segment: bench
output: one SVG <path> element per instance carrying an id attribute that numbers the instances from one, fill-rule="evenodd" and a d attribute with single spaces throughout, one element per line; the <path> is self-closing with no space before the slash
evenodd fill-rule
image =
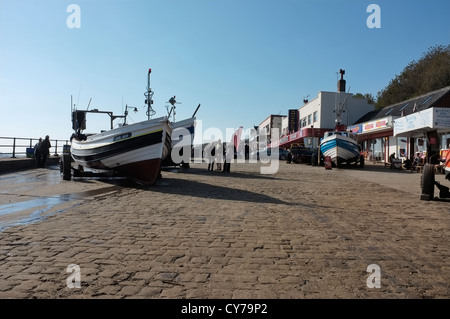
<path id="1" fill-rule="evenodd" d="M 388 167 L 392 169 L 402 169 L 402 161 L 400 160 L 395 160 L 391 163 L 392 162 L 384 162 L 384 166 L 385 168 Z"/>

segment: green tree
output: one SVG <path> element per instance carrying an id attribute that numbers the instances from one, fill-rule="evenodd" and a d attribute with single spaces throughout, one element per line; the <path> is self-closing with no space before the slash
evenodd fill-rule
<path id="1" fill-rule="evenodd" d="M 420 60 L 410 62 L 399 75 L 392 79 L 387 87 L 377 93 L 376 109 L 380 109 L 392 104 L 400 102 L 431 91 L 437 90 L 450 85 L 450 45 L 445 46 L 441 45 L 428 48 L 430 49 L 423 54 Z"/>
<path id="2" fill-rule="evenodd" d="M 367 99 L 368 103 L 375 104 L 375 99 L 372 94 L 368 93 L 364 94 L 359 93 L 355 93 L 353 96 L 353 97 L 358 98 L 362 98 Z"/>

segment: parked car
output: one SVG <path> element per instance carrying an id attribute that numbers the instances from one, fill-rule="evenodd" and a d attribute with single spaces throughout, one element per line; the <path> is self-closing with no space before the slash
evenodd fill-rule
<path id="1" fill-rule="evenodd" d="M 318 151 L 313 149 L 300 146 L 294 146 L 296 147 L 292 147 L 290 151 L 292 156 L 291 161 L 295 163 L 306 163 L 311 164 L 312 162 L 312 158 L 317 156 Z"/>
<path id="2" fill-rule="evenodd" d="M 251 155 L 251 158 L 255 158 L 255 155 L 258 161 L 260 158 L 259 154 L 261 153 L 259 152 L 266 152 L 267 156 L 271 156 L 272 150 L 274 148 L 268 148 L 268 149 L 260 151 L 253 152 Z M 289 153 L 287 150 L 280 148 L 278 148 L 279 156 L 279 160 L 286 160 Z"/>

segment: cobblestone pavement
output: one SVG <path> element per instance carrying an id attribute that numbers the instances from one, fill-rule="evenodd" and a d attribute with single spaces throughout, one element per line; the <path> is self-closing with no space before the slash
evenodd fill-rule
<path id="1" fill-rule="evenodd" d="M 450 204 L 443 201 L 420 201 L 418 194 L 420 174 L 368 168 L 364 170 L 326 169 L 302 164 L 287 164 L 282 162 L 276 175 L 261 175 L 259 164 L 232 164 L 231 173 L 208 172 L 204 164 L 193 164 L 190 169 L 164 171 L 162 180 L 150 187 L 142 187 L 122 181 L 87 179 L 61 181 L 56 170 L 35 170 L 0 176 L 0 280 L 0 298 L 202 298 L 206 299 L 251 298 L 285 299 L 347 298 L 450 298 L 449 230 L 450 222 Z M 366 271 L 371 264 L 379 267 L 380 273 Z M 378 278 L 381 286 L 369 288 L 377 283 Z"/>

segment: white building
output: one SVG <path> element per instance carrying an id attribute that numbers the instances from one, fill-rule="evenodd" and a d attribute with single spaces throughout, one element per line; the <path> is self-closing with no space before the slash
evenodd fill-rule
<path id="1" fill-rule="evenodd" d="M 281 116 L 275 122 L 273 114 L 260 124 L 259 129 L 266 127 L 268 129 L 264 131 L 267 136 L 268 145 L 275 147 L 279 146 L 283 148 L 289 148 L 294 144 L 298 144 L 317 149 L 320 139 L 326 131 L 335 129 L 337 124 L 346 127 L 355 123 L 368 113 L 375 111 L 375 105 L 364 98 L 345 91 L 346 82 L 343 78 L 345 71 L 340 69 L 341 77 L 337 84 L 337 92 L 320 91 L 315 99 L 310 101 L 304 100 L 304 105 L 299 108 L 297 112 L 289 110 L 289 116 Z M 273 138 L 271 129 L 278 126 L 280 124 L 280 137 L 277 141 Z"/>
<path id="2" fill-rule="evenodd" d="M 258 149 L 263 149 L 269 144 L 272 142 L 273 136 L 273 131 L 275 128 L 278 129 L 278 136 L 280 136 L 282 131 L 282 125 L 284 121 L 284 119 L 288 117 L 284 115 L 269 115 L 265 120 L 260 123 L 258 127 L 259 139 L 262 143 L 262 141 L 266 141 L 266 145 L 258 145 Z"/>
<path id="3" fill-rule="evenodd" d="M 313 148 L 317 148 L 321 137 L 323 137 L 324 132 L 334 129 L 337 124 L 348 126 L 355 123 L 365 115 L 375 110 L 375 105 L 369 102 L 366 98 L 354 96 L 353 93 L 320 91 L 315 99 L 309 101 L 305 101 L 304 105 L 298 109 L 298 131 L 292 132 L 289 131 L 289 123 L 292 121 L 288 118 L 282 121 L 282 126 L 280 132 L 282 132 L 279 140 L 275 141 L 271 138 L 271 146 L 279 146 L 283 148 L 288 148 L 293 144 L 298 144 Z M 336 122 L 337 118 L 340 113 L 340 119 L 339 123 Z"/>
<path id="4" fill-rule="evenodd" d="M 443 149 L 450 148 L 450 100 L 450 86 L 448 86 L 386 107 L 357 124 L 347 128 L 357 134 L 358 140 L 366 154 L 366 159 L 378 162 L 388 162 L 390 154 L 395 153 L 395 156 L 403 160 L 412 159 L 416 153 L 420 153 L 424 158 L 435 156 L 430 161 L 437 161 L 439 152 Z"/>
<path id="5" fill-rule="evenodd" d="M 375 109 L 375 104 L 369 103 L 367 99 L 359 97 L 355 97 L 352 93 L 320 91 L 315 99 L 309 101 L 301 107 L 299 109 L 299 128 L 310 128 L 333 129 L 336 124 L 336 119 L 339 110 L 342 110 L 340 114 L 340 124 L 348 126 L 353 124 L 361 118 L 362 116 Z"/>

